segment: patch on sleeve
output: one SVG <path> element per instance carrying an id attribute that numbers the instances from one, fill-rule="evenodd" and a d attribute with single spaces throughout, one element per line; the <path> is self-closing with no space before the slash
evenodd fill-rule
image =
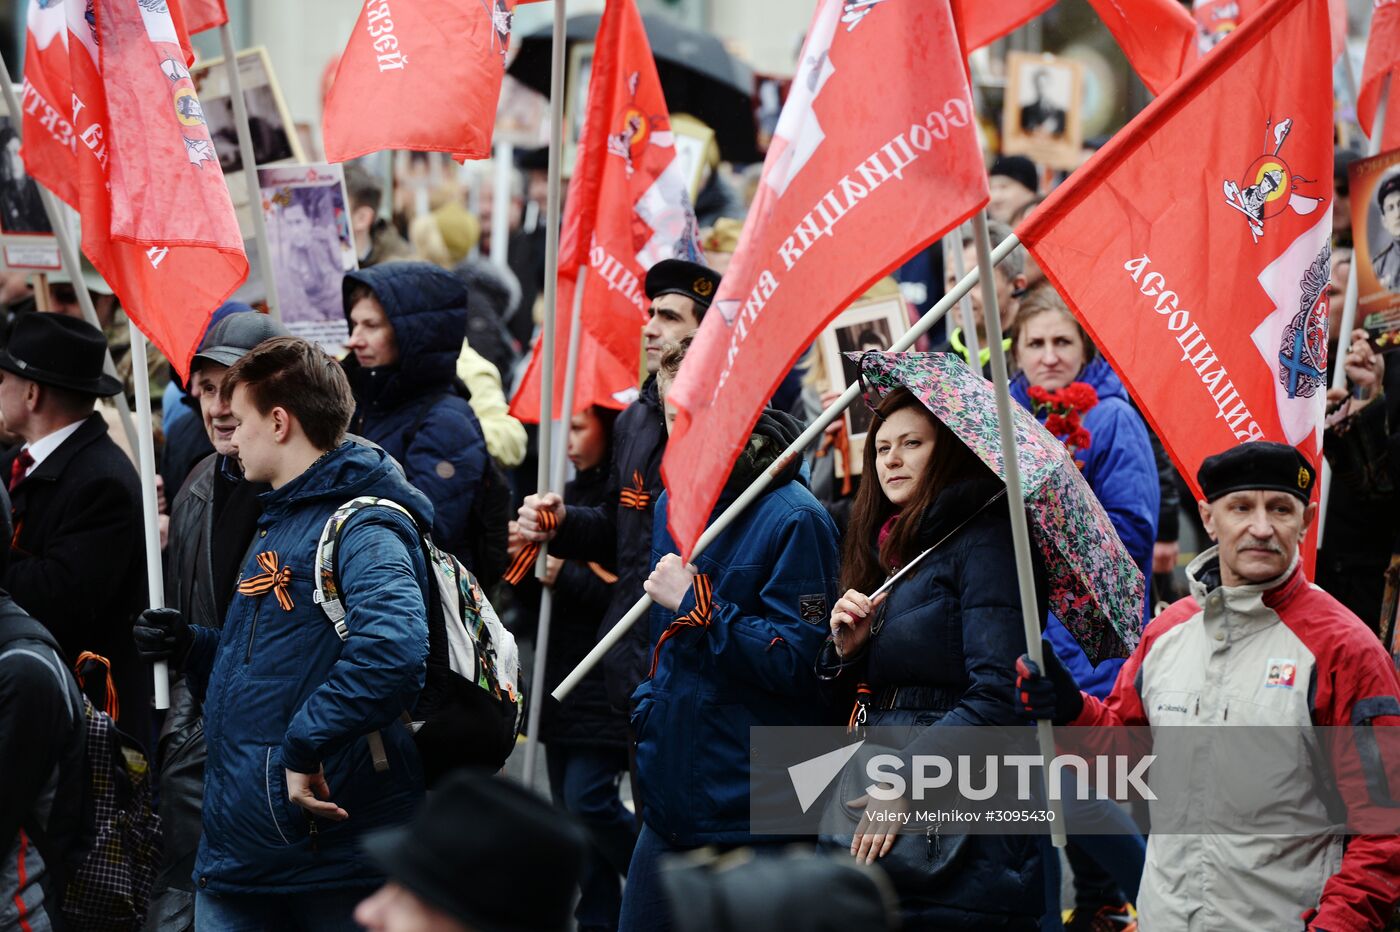
<path id="1" fill-rule="evenodd" d="M 799 615 L 804 621 L 815 624 L 825 621 L 829 616 L 829 611 L 826 594 L 819 593 L 811 595 L 802 595 L 799 599 Z"/>

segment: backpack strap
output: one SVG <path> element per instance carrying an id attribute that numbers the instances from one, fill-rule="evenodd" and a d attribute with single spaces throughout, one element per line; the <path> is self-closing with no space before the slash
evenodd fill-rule
<path id="1" fill-rule="evenodd" d="M 412 514 L 400 504 L 389 499 L 371 496 L 359 496 L 345 503 L 327 519 L 317 542 L 314 602 L 320 606 L 331 622 L 342 641 L 348 640 L 348 627 L 345 622 L 347 611 L 342 598 L 336 573 L 336 554 L 342 530 L 349 519 L 365 508 L 378 506 L 393 509 L 404 515 L 417 529 L 417 523 Z"/>

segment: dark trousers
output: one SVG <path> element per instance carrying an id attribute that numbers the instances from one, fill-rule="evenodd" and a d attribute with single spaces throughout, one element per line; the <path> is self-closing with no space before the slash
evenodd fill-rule
<path id="1" fill-rule="evenodd" d="M 374 887 L 359 889 L 338 889 L 322 892 L 290 894 L 214 894 L 201 891 L 197 893 L 195 928 L 198 932 L 357 932 L 361 928 L 352 915 L 359 902 L 374 893 Z"/>
<path id="2" fill-rule="evenodd" d="M 619 794 L 621 775 L 627 771 L 628 761 L 626 750 L 567 746 L 552 744 L 547 747 L 546 760 L 552 795 L 555 803 L 577 816 L 588 828 L 592 837 L 591 849 L 581 880 L 581 894 L 575 915 L 580 930 L 616 930 L 621 902 L 621 879 L 627 875 L 636 839 L 634 818 L 622 803 Z"/>

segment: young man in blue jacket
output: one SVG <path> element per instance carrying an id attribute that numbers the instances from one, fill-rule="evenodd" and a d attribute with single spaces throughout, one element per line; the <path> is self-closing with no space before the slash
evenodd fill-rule
<path id="1" fill-rule="evenodd" d="M 836 598 L 839 563 L 836 528 L 825 509 L 807 488 L 796 457 L 763 495 L 690 566 L 684 564 L 667 529 L 668 493 L 657 502 L 653 535 L 653 569 L 643 587 L 656 603 L 649 619 L 650 671 L 633 695 L 637 769 L 647 795 L 642 828 L 628 872 L 620 930 L 668 930 L 670 920 L 656 871 L 661 854 L 709 845 L 729 847 L 765 842 L 750 832 L 750 727 L 822 724 L 828 709 L 813 666 L 827 634 L 825 621 Z M 730 475 L 716 508 L 718 514 L 774 462 L 800 433 L 800 425 L 787 414 L 770 409 L 762 415 Z M 657 376 L 663 402 L 688 347 L 688 338 L 664 353 Z M 668 430 L 675 410 L 666 404 Z"/>
<path id="2" fill-rule="evenodd" d="M 403 479 L 384 451 L 344 441 L 354 403 L 345 375 L 334 359 L 303 339 L 284 337 L 263 342 L 228 369 L 220 389 L 236 421 L 232 441 L 247 480 L 271 485 L 261 497 L 262 513 L 221 630 L 191 625 L 175 610 L 146 611 L 133 631 L 139 650 L 149 659 L 167 658 L 205 690 L 206 763 L 203 830 L 195 866 L 197 929 L 352 930 L 354 905 L 383 881 L 383 874 L 361 851 L 360 840 L 369 831 L 408 822 L 425 794 L 419 757 L 399 714 L 412 706 L 424 684 L 428 646 L 428 574 L 417 527 L 432 527 L 432 505 Z M 330 515 L 350 499 L 365 495 L 392 499 L 413 513 L 414 521 L 388 508 L 363 509 L 342 528 L 336 559 L 347 611 L 348 639 L 342 641 L 314 598 L 318 536 Z M 382 738 L 388 767 L 375 768 L 366 736 L 377 731 Z"/>

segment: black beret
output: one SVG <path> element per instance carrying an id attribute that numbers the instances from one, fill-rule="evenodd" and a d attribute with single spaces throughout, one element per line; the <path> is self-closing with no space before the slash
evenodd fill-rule
<path id="1" fill-rule="evenodd" d="M 1244 490 L 1258 490 L 1279 491 L 1294 495 L 1307 505 L 1317 476 L 1313 467 L 1296 448 L 1282 443 L 1263 441 L 1255 441 L 1238 445 L 1204 460 L 1196 476 L 1207 502 L 1213 502 L 1229 493 Z"/>
<path id="2" fill-rule="evenodd" d="M 1028 157 L 1014 155 L 1012 156 L 999 156 L 993 163 L 989 172 L 989 177 L 1000 176 L 1011 178 L 1033 193 L 1039 193 L 1039 174 L 1034 163 Z"/>
<path id="3" fill-rule="evenodd" d="M 1394 173 L 1384 180 L 1379 187 L 1377 199 L 1377 203 L 1383 210 L 1385 200 L 1390 194 L 1400 192 L 1400 173 Z"/>
<path id="4" fill-rule="evenodd" d="M 652 299 L 669 294 L 680 294 L 693 300 L 702 309 L 708 309 L 720 284 L 720 275 L 704 265 L 680 259 L 668 259 L 658 262 L 648 271 L 645 282 L 645 290 L 648 298 Z"/>

